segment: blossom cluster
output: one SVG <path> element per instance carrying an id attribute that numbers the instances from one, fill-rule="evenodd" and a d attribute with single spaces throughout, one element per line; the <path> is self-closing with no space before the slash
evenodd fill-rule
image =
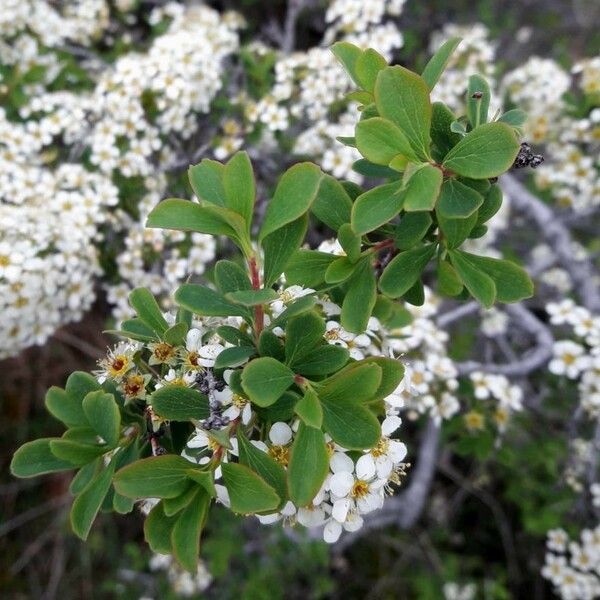
<path id="1" fill-rule="evenodd" d="M 559 529 L 549 531 L 547 537 L 547 550 L 545 558 L 545 564 L 542 570 L 543 577 L 551 581 L 558 596 L 564 600 L 592 600 L 600 595 L 600 525 L 593 530 L 585 529 L 581 532 L 579 541 L 573 541 L 565 530 Z"/>
<path id="2" fill-rule="evenodd" d="M 551 373 L 578 382 L 578 388 L 581 407 L 591 419 L 600 419 L 600 317 L 591 313 L 583 307 L 575 305 L 571 299 L 566 299 L 560 302 L 548 304 L 546 308 L 552 324 L 567 329 L 575 339 L 561 339 L 555 342 L 553 348 L 553 357 L 548 367 Z"/>
<path id="3" fill-rule="evenodd" d="M 24 82 L 17 115 L 8 107 L 0 112 L 0 212 L 3 224 L 0 233 L 0 294 L 3 313 L 1 357 L 13 355 L 29 345 L 42 343 L 62 324 L 79 319 L 95 300 L 96 280 L 104 272 L 103 282 L 118 321 L 132 315 L 124 299 L 131 289 L 144 284 L 168 300 L 168 292 L 191 273 L 202 273 L 214 254 L 213 238 L 194 239 L 193 251 L 188 236 L 169 232 L 146 232 L 143 225 L 149 210 L 167 194 L 168 172 L 179 145 L 196 132 L 200 122 L 196 116 L 210 112 L 210 103 L 222 86 L 222 62 L 238 48 L 239 17 L 200 6 L 186 7 L 172 2 L 151 12 L 150 23 L 168 22 L 165 32 L 157 37 L 146 54 L 127 52 L 108 68 L 90 57 L 85 85 L 69 86 L 63 73 L 70 68 L 53 48 L 68 40 L 90 45 L 108 25 L 108 4 L 103 0 L 85 0 L 58 11 L 45 2 L 18 2 L 2 15 L 13 17 L 0 23 L 0 60 L 18 73 L 41 68 L 41 74 L 34 83 Z"/>
<path id="4" fill-rule="evenodd" d="M 600 174 L 598 162 L 594 159 L 600 137 L 600 111 L 598 91 L 600 84 L 600 58 L 582 60 L 575 64 L 569 73 L 553 60 L 532 57 L 522 66 L 506 74 L 501 84 L 508 101 L 524 108 L 529 113 L 524 132 L 528 140 L 544 145 L 545 163 L 536 171 L 536 183 L 540 189 L 549 191 L 558 206 L 578 211 L 590 210 L 600 203 Z M 567 92 L 583 96 L 583 110 L 567 98 Z"/>

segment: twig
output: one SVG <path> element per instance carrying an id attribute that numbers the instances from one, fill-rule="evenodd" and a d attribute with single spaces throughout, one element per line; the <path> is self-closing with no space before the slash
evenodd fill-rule
<path id="1" fill-rule="evenodd" d="M 578 292 L 583 305 L 593 312 L 600 312 L 600 291 L 595 282 L 596 273 L 592 262 L 587 258 L 580 260 L 574 259 L 572 244 L 573 242 L 569 231 L 562 221 L 558 219 L 553 210 L 533 194 L 519 181 L 513 175 L 507 174 L 502 179 L 502 186 L 511 199 L 511 205 L 523 213 L 537 225 L 548 244 L 557 257 L 560 264 L 570 275 Z"/>
<path id="2" fill-rule="evenodd" d="M 281 46 L 282 51 L 287 54 L 291 53 L 294 49 L 296 44 L 296 26 L 298 18 L 303 9 L 305 8 L 310 4 L 310 0 L 288 0 L 287 12 L 284 24 Z"/>
<path id="3" fill-rule="evenodd" d="M 551 357 L 554 340 L 550 331 L 537 317 L 521 304 L 506 305 L 504 310 L 512 316 L 514 320 L 518 322 L 521 327 L 535 337 L 536 343 L 535 347 L 527 353 L 516 360 L 502 364 L 490 362 L 467 361 L 455 364 L 460 375 L 467 375 L 476 371 L 483 371 L 489 373 L 500 374 L 512 377 L 523 377 L 543 366 Z"/>

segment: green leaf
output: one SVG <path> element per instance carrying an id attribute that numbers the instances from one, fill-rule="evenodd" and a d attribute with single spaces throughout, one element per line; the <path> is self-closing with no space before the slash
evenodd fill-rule
<path id="1" fill-rule="evenodd" d="M 476 179 L 485 179 L 499 176 L 510 168 L 518 153 L 520 146 L 511 127 L 503 123 L 496 122 L 483 125 L 468 133 L 446 156 L 443 164 L 445 168 L 465 177 Z"/>
<path id="2" fill-rule="evenodd" d="M 450 251 L 449 254 L 451 262 L 460 278 L 473 297 L 483 304 L 487 308 L 491 307 L 494 303 L 496 296 L 496 288 L 493 280 L 485 273 L 476 267 L 458 251 Z"/>
<path id="3" fill-rule="evenodd" d="M 422 282 L 419 278 L 413 285 L 403 296 L 404 301 L 412 305 L 417 306 L 423 306 L 425 297 L 424 294 L 424 287 Z"/>
<path id="4" fill-rule="evenodd" d="M 195 575 L 198 568 L 198 561 L 200 549 L 200 535 L 207 516 L 210 500 L 208 494 L 203 490 L 199 488 L 190 502 L 178 517 L 171 531 L 171 542 L 173 550 L 173 554 L 181 566 L 191 573 Z"/>
<path id="5" fill-rule="evenodd" d="M 271 202 L 268 204 L 259 237 L 260 242 L 268 235 L 300 217 L 309 210 L 316 197 L 323 174 L 317 166 L 311 163 L 299 163 L 287 170 L 280 179 Z"/>
<path id="6" fill-rule="evenodd" d="M 214 235 L 224 235 L 239 241 L 246 238 L 246 223 L 240 215 L 226 208 L 214 206 L 203 206 L 187 200 L 177 199 L 166 199 L 159 203 L 150 213 L 146 223 L 146 227 L 153 228 L 158 228 L 197 232 Z"/>
<path id="7" fill-rule="evenodd" d="M 58 387 L 53 386 L 46 392 L 45 405 L 48 411 L 56 418 L 64 423 L 67 427 L 87 425 L 88 423 L 81 405 L 81 399 L 77 398 Z"/>
<path id="8" fill-rule="evenodd" d="M 149 290 L 145 288 L 135 288 L 129 295 L 129 302 L 136 312 L 141 321 L 161 337 L 169 327 L 168 323 L 163 316 L 157 301 Z"/>
<path id="9" fill-rule="evenodd" d="M 250 346 L 254 344 L 254 342 L 252 338 L 246 334 L 231 326 L 225 326 L 219 326 L 216 330 L 217 335 L 227 342 L 237 346 Z"/>
<path id="10" fill-rule="evenodd" d="M 356 144 L 359 151 L 370 162 L 381 165 L 388 165 L 399 154 L 417 162 L 418 158 L 409 141 L 401 129 L 390 120 L 379 117 L 376 117 L 359 121 L 356 127 Z"/>
<path id="11" fill-rule="evenodd" d="M 188 170 L 188 175 L 191 186 L 196 196 L 201 200 L 222 207 L 226 207 L 226 199 L 223 180 L 225 168 L 221 163 L 210 159 L 203 159 L 198 165 L 192 166 Z"/>
<path id="12" fill-rule="evenodd" d="M 241 464 L 245 465 L 258 474 L 269 485 L 275 490 L 280 499 L 280 503 L 276 509 L 280 509 L 287 500 L 288 496 L 286 473 L 283 467 L 273 459 L 270 455 L 253 445 L 244 434 L 241 430 L 238 430 L 239 458 Z"/>
<path id="13" fill-rule="evenodd" d="M 452 132 L 451 127 L 456 118 L 449 108 L 441 102 L 435 102 L 432 106 L 432 119 L 431 134 L 433 146 L 432 152 L 435 161 L 441 163 L 446 155 L 463 137 L 459 134 Z"/>
<path id="14" fill-rule="evenodd" d="M 404 377 L 404 367 L 399 360 L 385 357 L 369 357 L 359 362 L 353 364 L 350 368 L 356 368 L 364 364 L 376 364 L 381 370 L 381 380 L 377 389 L 369 400 L 385 398 L 394 392 Z"/>
<path id="15" fill-rule="evenodd" d="M 429 158 L 431 115 L 431 107 L 427 83 L 418 75 L 401 66 L 388 67 L 379 72 L 374 92 L 377 109 L 381 116 L 394 122 L 404 133 L 412 148 L 419 158 L 425 160 Z"/>
<path id="16" fill-rule="evenodd" d="M 453 179 L 448 179 L 442 186 L 440 196 L 437 205 L 436 210 L 439 215 L 446 218 L 465 218 L 476 212 L 483 202 L 483 197 L 473 189 Z"/>
<path id="17" fill-rule="evenodd" d="M 371 448 L 377 444 L 381 435 L 381 428 L 379 422 L 373 413 L 361 404 L 349 400 L 345 401 L 322 400 L 323 416 L 323 427 L 336 443 L 349 450 L 358 450 Z"/>
<path id="18" fill-rule="evenodd" d="M 271 328 L 278 326 L 282 326 L 286 323 L 288 319 L 299 314 L 301 314 L 310 310 L 316 305 L 316 299 L 314 295 L 306 295 L 301 297 L 287 305 L 287 307 L 277 318 L 273 320 L 269 326 Z"/>
<path id="19" fill-rule="evenodd" d="M 169 344 L 173 346 L 177 346 L 185 344 L 186 335 L 189 329 L 188 323 L 182 322 L 177 322 L 166 331 L 163 336 L 164 341 Z"/>
<path id="20" fill-rule="evenodd" d="M 227 348 L 220 353 L 216 359 L 214 367 L 216 369 L 229 368 L 234 368 L 240 366 L 257 353 L 256 349 L 252 346 L 238 346 Z"/>
<path id="21" fill-rule="evenodd" d="M 209 415 L 208 398 L 197 390 L 176 384 L 162 386 L 152 394 L 150 400 L 153 409 L 157 415 L 165 419 L 177 421 L 188 421 L 191 419 L 206 419 Z"/>
<path id="22" fill-rule="evenodd" d="M 294 373 L 287 367 L 275 359 L 268 357 L 263 357 L 252 360 L 245 368 L 242 373 L 242 386 L 251 401 L 259 406 L 264 407 L 271 405 L 290 387 L 294 380 Z"/>
<path id="23" fill-rule="evenodd" d="M 288 321 L 285 331 L 285 350 L 286 364 L 293 366 L 297 360 L 312 352 L 315 346 L 322 343 L 325 332 L 325 322 L 315 311 L 310 311 L 301 315 L 295 316 Z"/>
<path id="24" fill-rule="evenodd" d="M 443 235 L 443 239 L 444 243 L 448 249 L 453 249 L 459 247 L 469 236 L 476 224 L 477 220 L 477 213 L 473 213 L 469 217 L 463 218 L 456 218 L 448 219 L 438 213 L 437 218 L 439 227 Z"/>
<path id="25" fill-rule="evenodd" d="M 57 438 L 41 438 L 30 442 L 26 443 L 15 452 L 10 465 L 10 471 L 15 477 L 24 478 L 34 477 L 39 475 L 73 469 L 74 465 L 71 462 L 59 459 L 50 451 L 50 441 Z"/>
<path id="26" fill-rule="evenodd" d="M 341 324 L 347 330 L 354 333 L 363 333 L 366 329 L 370 317 L 376 300 L 376 291 L 377 285 L 374 272 L 369 258 L 360 263 L 349 283 L 349 288 L 343 301 L 341 315 Z"/>
<path id="27" fill-rule="evenodd" d="M 87 393 L 94 391 L 101 390 L 102 387 L 94 377 L 88 373 L 79 371 L 74 371 L 68 378 L 65 386 L 65 390 L 70 397 L 79 401 L 80 405 Z"/>
<path id="28" fill-rule="evenodd" d="M 485 196 L 482 204 L 478 211 L 477 224 L 483 224 L 490 220 L 498 211 L 501 207 L 502 203 L 502 192 L 500 186 L 493 184 Z"/>
<path id="29" fill-rule="evenodd" d="M 54 439 L 50 441 L 50 449 L 53 455 L 62 460 L 71 462 L 75 466 L 82 466 L 94 460 L 98 457 L 106 453 L 110 448 L 107 446 L 101 446 L 96 444 L 82 443 L 68 439 Z"/>
<path id="30" fill-rule="evenodd" d="M 70 513 L 70 518 L 71 526 L 75 534 L 81 539 L 85 541 L 98 512 L 110 488 L 114 471 L 114 463 L 112 460 L 109 466 L 100 471 L 88 485 L 74 500 Z"/>
<path id="31" fill-rule="evenodd" d="M 174 297 L 177 304 L 196 314 L 204 316 L 249 316 L 247 308 L 233 302 L 227 300 L 222 294 L 204 286 L 197 284 L 183 284 L 177 290 Z"/>
<path id="32" fill-rule="evenodd" d="M 215 266 L 214 273 L 215 283 L 219 291 L 224 295 L 229 292 L 233 292 L 241 290 L 252 290 L 251 282 L 247 272 L 243 267 L 232 261 L 226 260 L 218 260 Z"/>
<path id="33" fill-rule="evenodd" d="M 214 471 L 210 470 L 201 470 L 194 468 L 186 470 L 186 474 L 188 478 L 202 486 L 209 496 L 213 498 L 217 496 L 214 480 Z"/>
<path id="34" fill-rule="evenodd" d="M 145 539 L 152 551 L 161 554 L 172 554 L 171 533 L 173 528 L 177 520 L 177 517 L 169 517 L 165 515 L 163 507 L 163 502 L 161 501 L 151 510 L 144 523 L 144 535 Z"/>
<path id="35" fill-rule="evenodd" d="M 496 290 L 496 299 L 501 302 L 509 303 L 516 302 L 532 297 L 534 291 L 533 284 L 528 274 L 519 266 L 507 260 L 503 260 L 475 255 L 461 251 L 454 251 L 454 255 L 459 254 L 463 260 L 470 262 L 473 267 L 483 272 L 491 278 L 494 282 Z"/>
<path id="36" fill-rule="evenodd" d="M 432 219 L 429 212 L 413 212 L 406 213 L 401 217 L 400 222 L 395 229 L 394 238 L 396 247 L 403 251 L 413 247 L 420 242 L 429 230 L 432 223 Z"/>
<path id="37" fill-rule="evenodd" d="M 244 151 L 240 151 L 233 155 L 224 167 L 223 178 L 223 185 L 225 194 L 226 206 L 231 210 L 241 215 L 247 225 L 249 231 L 252 220 L 253 213 L 256 194 L 256 186 L 251 162 L 248 154 Z"/>
<path id="38" fill-rule="evenodd" d="M 104 393 L 102 390 L 88 393 L 82 402 L 83 410 L 90 424 L 97 433 L 106 443 L 110 448 L 114 448 L 117 444 L 119 439 L 121 427 L 121 417 L 119 408 L 112 394 Z"/>
<path id="39" fill-rule="evenodd" d="M 285 362 L 285 354 L 282 340 L 269 329 L 264 329 L 261 333 L 258 342 L 258 351 L 260 356 L 273 358 L 280 362 Z"/>
<path id="40" fill-rule="evenodd" d="M 339 257 L 332 254 L 318 251 L 301 249 L 292 256 L 285 270 L 286 280 L 289 286 L 296 284 L 312 288 L 317 288 L 325 282 L 325 273 L 329 265 Z"/>
<path id="41" fill-rule="evenodd" d="M 69 487 L 69 493 L 75 496 L 82 492 L 92 480 L 100 468 L 104 466 L 103 460 L 99 459 L 89 463 L 80 468 L 71 481 Z"/>
<path id="42" fill-rule="evenodd" d="M 278 298 L 278 294 L 273 289 L 267 288 L 259 289 L 242 290 L 234 292 L 230 292 L 225 295 L 225 298 L 230 301 L 243 306 L 250 307 L 270 303 Z"/>
<path id="43" fill-rule="evenodd" d="M 518 109 L 513 109 L 508 111 L 502 115 L 498 118 L 498 122 L 502 122 L 514 127 L 518 128 L 524 125 L 527 120 L 527 114 L 525 111 Z"/>
<path id="44" fill-rule="evenodd" d="M 444 260 L 438 263 L 437 279 L 438 289 L 441 294 L 452 297 L 460 294 L 464 288 L 463 283 L 450 263 Z"/>
<path id="45" fill-rule="evenodd" d="M 159 339 L 159 337 L 152 329 L 148 327 L 138 318 L 124 320 L 121 325 L 122 331 L 109 331 L 109 333 L 114 333 L 121 336 L 139 341 L 155 341 Z"/>
<path id="46" fill-rule="evenodd" d="M 467 114 L 473 130 L 474 129 L 487 122 L 491 94 L 489 86 L 486 80 L 478 74 L 469 76 L 469 81 L 467 95 Z"/>
<path id="47" fill-rule="evenodd" d="M 338 403 L 367 401 L 372 399 L 382 383 L 382 370 L 380 366 L 372 362 L 361 361 L 350 365 L 341 371 L 318 384 L 317 393 L 322 402 L 331 402 Z"/>
<path id="48" fill-rule="evenodd" d="M 325 273 L 325 282 L 329 284 L 338 284 L 345 281 L 351 277 L 359 265 L 351 263 L 346 256 L 341 256 L 330 264 Z"/>
<path id="49" fill-rule="evenodd" d="M 280 504 L 280 498 L 272 486 L 266 483 L 264 479 L 245 465 L 233 463 L 223 463 L 221 466 L 225 485 L 229 493 L 231 508 L 234 512 L 245 514 L 257 513 L 275 510 Z"/>
<path id="50" fill-rule="evenodd" d="M 294 364 L 294 370 L 298 373 L 307 377 L 328 375 L 337 371 L 343 367 L 349 361 L 349 354 L 348 350 L 339 346 L 331 345 L 325 345 L 318 348 L 318 351 L 305 356 L 298 360 Z"/>
<path id="51" fill-rule="evenodd" d="M 441 46 L 430 59 L 425 67 L 421 76 L 428 86 L 429 90 L 432 90 L 445 69 L 455 49 L 461 42 L 462 38 L 458 37 L 451 37 L 441 45 Z"/>
<path id="52" fill-rule="evenodd" d="M 318 395 L 311 389 L 305 391 L 304 396 L 299 400 L 294 409 L 296 414 L 297 414 L 306 426 L 315 428 L 320 430 L 323 422 L 323 412 Z"/>
<path id="53" fill-rule="evenodd" d="M 379 286 L 381 291 L 390 298 L 397 298 L 405 294 L 415 283 L 420 278 L 421 274 L 433 256 L 437 245 L 434 243 L 408 250 L 400 253 L 388 264 L 379 280 Z"/>
<path id="54" fill-rule="evenodd" d="M 129 498 L 175 498 L 185 491 L 190 483 L 185 472 L 192 467 L 192 463 L 177 455 L 162 455 L 142 459 L 126 466 L 118 471 L 114 478 L 114 485 L 117 492 Z"/>
<path id="55" fill-rule="evenodd" d="M 403 208 L 406 212 L 417 211 L 430 211 L 434 208 L 439 195 L 443 179 L 442 171 L 438 168 L 428 164 L 417 169 L 408 181 L 405 189 L 402 194 L 404 199 Z"/>
<path id="56" fill-rule="evenodd" d="M 355 263 L 359 260 L 361 252 L 361 237 L 352 230 L 350 223 L 346 223 L 339 228 L 338 233 L 338 239 L 350 262 Z"/>
<path id="57" fill-rule="evenodd" d="M 316 197 L 311 207 L 312 213 L 323 223 L 335 231 L 337 231 L 342 224 L 350 222 L 350 218 L 352 206 L 352 201 L 343 185 L 330 175 L 324 174 L 321 180 Z"/>
<path id="58" fill-rule="evenodd" d="M 378 186 L 360 195 L 355 202 L 352 211 L 352 228 L 357 234 L 361 235 L 374 230 L 393 219 L 399 213 L 403 206 L 405 200 L 405 196 L 399 192 L 401 188 L 400 182 L 395 182 Z"/>
<path id="59" fill-rule="evenodd" d="M 352 169 L 356 172 L 367 177 L 375 178 L 396 179 L 398 178 L 398 172 L 387 166 L 379 165 L 372 163 L 365 159 L 360 159 L 353 163 Z"/>
<path id="60" fill-rule="evenodd" d="M 361 85 L 356 70 L 356 64 L 363 52 L 360 48 L 348 42 L 337 42 L 331 46 L 331 50 L 336 57 L 357 85 Z"/>
<path id="61" fill-rule="evenodd" d="M 300 423 L 291 451 L 288 472 L 288 484 L 291 500 L 299 507 L 309 506 L 319 491 L 329 471 L 329 457 L 323 433 L 318 429 L 311 427 L 307 427 L 304 423 Z"/>
<path id="62" fill-rule="evenodd" d="M 308 214 L 305 214 L 269 235 L 263 240 L 262 245 L 264 252 L 264 283 L 265 287 L 270 287 L 277 281 L 285 270 L 292 257 L 299 249 L 304 239 L 308 224 Z"/>
<path id="63" fill-rule="evenodd" d="M 383 56 L 373 49 L 370 48 L 363 51 L 357 59 L 355 65 L 355 73 L 359 80 L 362 87 L 369 92 L 373 93 L 377 76 L 380 71 L 387 66 L 387 62 Z"/>

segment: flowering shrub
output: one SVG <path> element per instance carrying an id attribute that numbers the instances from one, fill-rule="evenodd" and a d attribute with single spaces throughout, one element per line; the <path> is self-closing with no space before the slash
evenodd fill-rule
<path id="1" fill-rule="evenodd" d="M 458 411 L 456 369 L 444 353 L 444 337 L 425 334 L 427 309 L 415 320 L 396 298 L 418 307 L 426 303 L 422 272 L 433 261 L 440 294 L 474 298 L 489 308 L 496 300 L 513 303 L 532 295 L 532 282 L 514 262 L 476 255 L 459 249 L 466 239 L 485 236 L 487 223 L 503 202 L 495 179 L 514 164 L 521 149 L 516 137 L 520 119 L 508 113 L 490 121 L 490 90 L 484 78 L 474 74 L 468 81 L 467 114 L 459 119 L 441 102 L 431 104 L 430 95 L 459 39 L 453 38 L 441 46 L 420 75 L 399 66 L 389 66 L 380 53 L 341 41 L 332 48 L 358 89 L 349 93 L 360 105 L 361 117 L 352 136 L 342 141 L 362 154 L 359 169 L 386 181 L 368 191 L 326 175 L 313 163 L 295 164 L 282 175 L 254 240 L 252 236 L 257 187 L 247 152 L 237 152 L 225 165 L 207 158 L 189 169 L 189 180 L 199 202 L 168 198 L 148 213 L 147 226 L 226 237 L 237 247 L 243 260 L 219 260 L 214 268 L 214 287 L 186 282 L 174 292 L 177 313 L 163 313 L 150 290 L 138 287 L 128 297 L 137 317 L 124 320 L 116 334 L 124 339 L 101 360 L 95 378 L 79 371 L 71 375 L 64 389 L 50 388 L 46 398 L 47 409 L 68 428 L 63 437 L 38 439 L 23 446 L 13 457 L 12 472 L 21 478 L 79 467 L 72 483 L 71 525 L 76 534 L 85 539 L 101 506 L 126 514 L 141 499 L 149 509 L 144 534 L 154 552 L 173 555 L 189 572 L 197 573 L 200 536 L 213 500 L 267 523 L 283 518 L 308 527 L 323 526 L 323 539 L 335 543 L 344 529 L 355 533 L 363 525 L 363 515 L 378 510 L 405 473 L 407 447 L 394 437 L 401 423 L 398 411 L 413 392 L 421 398 L 407 408 L 430 414 L 436 424 Z M 473 372 L 476 398 L 493 394 L 501 403 L 496 418 L 500 429 L 507 419 L 498 416 L 521 405 L 505 379 Z M 310 213 L 338 234 L 327 251 L 302 248 Z M 397 355 L 420 347 L 423 360 L 414 360 L 407 377 Z M 482 430 L 485 417 L 472 411 L 464 416 L 469 429 Z M 440 399 L 427 393 L 435 385 Z"/>

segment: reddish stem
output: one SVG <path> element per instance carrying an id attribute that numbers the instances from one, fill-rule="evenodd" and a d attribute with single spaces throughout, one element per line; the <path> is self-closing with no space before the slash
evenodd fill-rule
<path id="1" fill-rule="evenodd" d="M 260 277 L 257 265 L 256 258 L 252 257 L 249 261 L 249 265 L 252 285 L 253 289 L 257 290 L 261 288 Z M 264 326 L 264 310 L 262 305 L 257 305 L 255 308 L 255 333 L 257 341 Z"/>
<path id="2" fill-rule="evenodd" d="M 374 245 L 373 248 L 375 251 L 379 251 L 386 248 L 392 247 L 394 244 L 394 240 L 392 239 L 386 239 Z"/>

